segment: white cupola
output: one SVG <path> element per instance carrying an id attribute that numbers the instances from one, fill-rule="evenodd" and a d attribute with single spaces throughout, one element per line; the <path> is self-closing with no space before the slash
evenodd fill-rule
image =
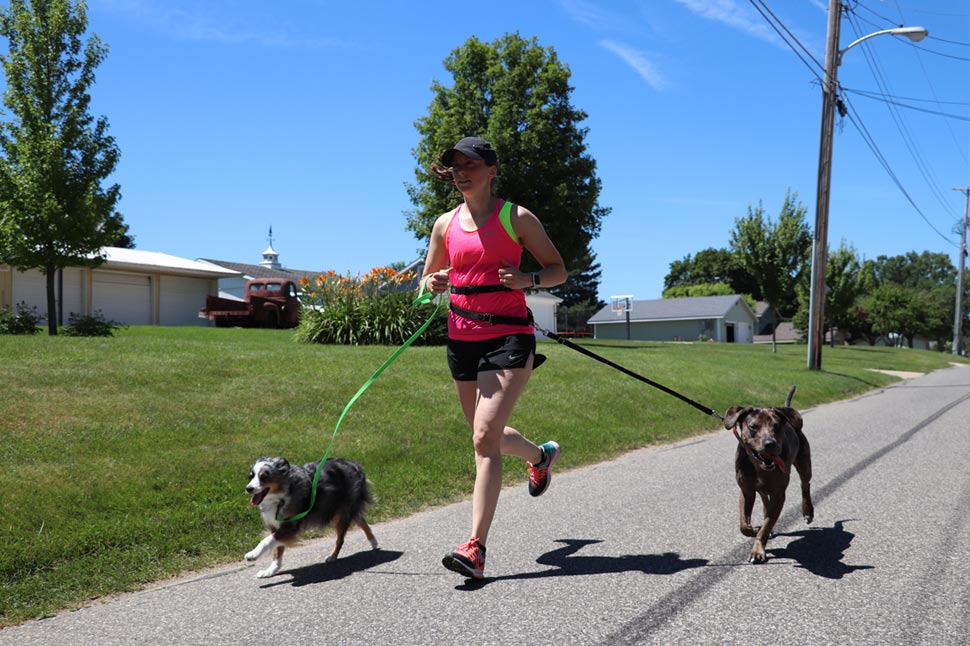
<path id="1" fill-rule="evenodd" d="M 273 247 L 273 239 L 272 228 L 270 225 L 269 232 L 269 245 L 262 254 L 262 260 L 259 264 L 264 267 L 272 269 L 281 269 L 282 267 L 279 261 L 279 255 Z"/>

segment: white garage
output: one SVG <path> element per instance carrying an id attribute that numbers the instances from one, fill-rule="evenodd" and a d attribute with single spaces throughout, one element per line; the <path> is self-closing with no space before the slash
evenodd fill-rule
<path id="1" fill-rule="evenodd" d="M 155 321 L 155 314 L 152 302 L 153 298 L 152 276 L 148 274 L 140 274 L 101 270 L 93 270 L 92 275 L 92 310 L 103 314 L 105 318 L 127 325 L 152 325 Z"/>
<path id="2" fill-rule="evenodd" d="M 526 292 L 526 297 L 527 305 L 532 312 L 535 321 L 538 326 L 553 333 L 557 333 L 557 308 L 562 299 L 546 291 Z M 545 339 L 545 335 L 537 331 L 535 335 Z"/>
<path id="3" fill-rule="evenodd" d="M 70 313 L 92 315 L 99 311 L 105 319 L 128 325 L 209 325 L 208 320 L 198 318 L 198 310 L 205 305 L 206 295 L 218 293 L 218 279 L 234 276 L 239 273 L 211 265 L 162 253 L 120 248 L 105 248 L 106 261 L 96 269 L 77 267 L 66 268 L 55 277 L 55 291 L 60 315 L 58 325 L 67 325 Z M 46 277 L 38 270 L 22 272 L 0 265 L 0 292 L 0 305 L 14 308 L 22 302 L 35 307 L 42 315 L 46 315 Z"/>
<path id="4" fill-rule="evenodd" d="M 160 299 L 159 310 L 160 320 L 159 324 L 163 326 L 175 326 L 207 324 L 205 320 L 198 317 L 198 309 L 205 305 L 206 297 L 210 292 L 211 287 L 209 281 L 191 277 L 162 275 L 160 279 Z M 185 303 L 193 304 L 192 308 L 183 307 Z"/>

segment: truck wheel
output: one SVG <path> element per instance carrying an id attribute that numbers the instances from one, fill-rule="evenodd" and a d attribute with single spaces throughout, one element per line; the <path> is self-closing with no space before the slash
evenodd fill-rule
<path id="1" fill-rule="evenodd" d="M 275 310 L 270 310 L 267 314 L 264 323 L 265 327 L 272 329 L 278 328 L 279 318 L 279 313 Z"/>

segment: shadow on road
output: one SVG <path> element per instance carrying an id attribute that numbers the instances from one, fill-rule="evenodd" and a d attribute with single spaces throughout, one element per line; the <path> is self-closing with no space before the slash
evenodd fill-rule
<path id="1" fill-rule="evenodd" d="M 783 548 L 766 548 L 774 558 L 788 558 L 797 562 L 797 566 L 808 570 L 814 574 L 825 578 L 838 579 L 856 570 L 873 569 L 873 566 L 851 566 L 843 563 L 845 552 L 849 547 L 855 535 L 845 529 L 844 525 L 848 520 L 838 520 L 832 528 L 817 528 L 793 532 L 777 534 L 777 536 L 798 537 Z"/>
<path id="2" fill-rule="evenodd" d="M 479 589 L 492 582 L 504 580 L 519 580 L 568 576 L 582 576 L 636 571 L 648 574 L 666 575 L 697 567 L 704 567 L 709 562 L 705 559 L 694 559 L 684 560 L 677 553 L 671 552 L 654 555 L 578 556 L 577 553 L 585 546 L 604 542 L 598 539 L 560 539 L 555 542 L 563 543 L 564 547 L 545 553 L 536 560 L 538 564 L 549 566 L 554 569 L 489 578 L 478 581 L 470 579 L 455 588 L 461 590 L 474 590 Z"/>
<path id="3" fill-rule="evenodd" d="M 291 570 L 284 570 L 277 574 L 272 581 L 265 584 L 261 588 L 269 588 L 281 585 L 290 585 L 297 587 L 342 579 L 356 573 L 397 560 L 404 552 L 378 549 L 358 552 L 348 556 L 340 558 L 330 563 L 320 562 Z M 291 578 L 284 576 L 289 574 Z"/>

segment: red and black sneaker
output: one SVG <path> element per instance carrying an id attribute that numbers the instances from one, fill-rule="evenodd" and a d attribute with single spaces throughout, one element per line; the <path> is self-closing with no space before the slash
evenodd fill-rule
<path id="1" fill-rule="evenodd" d="M 443 558 L 442 563 L 448 569 L 470 578 L 480 580 L 484 578 L 483 572 L 485 564 L 485 547 L 480 544 L 477 537 L 472 537 L 465 543 Z"/>
<path id="2" fill-rule="evenodd" d="M 527 462 L 528 466 L 529 484 L 529 492 L 531 496 L 536 497 L 542 495 L 548 487 L 551 481 L 551 467 L 557 462 L 560 452 L 560 447 L 555 441 L 550 441 L 543 444 L 538 447 L 542 450 L 543 458 L 541 462 L 535 465 Z"/>

